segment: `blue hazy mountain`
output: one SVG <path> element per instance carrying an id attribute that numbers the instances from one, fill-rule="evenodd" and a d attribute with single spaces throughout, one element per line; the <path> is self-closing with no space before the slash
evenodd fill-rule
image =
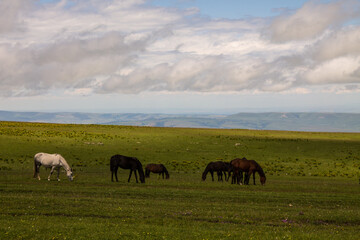
<path id="1" fill-rule="evenodd" d="M 104 114 L 100 113 L 58 112 L 53 113 L 47 112 L 20 112 L 0 111 L 0 121 L 42 122 L 53 123 L 97 124 L 120 125 L 167 127 L 213 128 L 221 128 L 230 129 L 234 128 L 243 129 L 272 130 L 307 131 L 338 132 L 360 132 L 360 113 L 327 113 L 305 112 L 293 113 L 295 112 L 282 113 L 278 112 L 256 113 L 239 113 L 230 115 L 204 114 L 155 114 L 133 113 L 108 113 Z"/>

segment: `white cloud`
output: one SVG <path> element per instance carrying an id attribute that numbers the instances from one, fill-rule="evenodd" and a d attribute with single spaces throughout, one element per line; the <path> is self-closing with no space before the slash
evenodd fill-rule
<path id="1" fill-rule="evenodd" d="M 358 2 L 349 0 L 324 3 L 311 1 L 290 15 L 275 18 L 270 27 L 271 35 L 264 35 L 262 31 L 266 26 L 269 19 L 219 20 L 201 17 L 197 8 L 182 10 L 148 6 L 145 0 L 102 1 L 98 0 L 86 1 L 60 1 L 55 4 L 48 4 L 41 7 L 26 7 L 20 6 L 24 1 L 7 0 L 0 3 L 0 7 L 10 6 L 9 18 L 0 17 L 0 96 L 37 95 L 60 89 L 68 94 L 88 95 L 95 93 L 107 94 L 111 93 L 170 92 L 232 92 L 236 91 L 269 92 L 286 92 L 307 93 L 308 87 L 332 84 L 360 83 L 360 70 L 359 26 L 343 22 L 356 18 L 359 8 Z"/>
<path id="2" fill-rule="evenodd" d="M 28 9 L 34 1 L 35 0 L 4 0 L 0 1 L 0 34 L 8 33 L 9 32 L 21 30 L 22 26 L 23 28 L 24 23 L 21 18 L 26 9 Z"/>
<path id="3" fill-rule="evenodd" d="M 355 0 L 340 0 L 327 3 L 322 3 L 318 1 L 310 1 L 304 4 L 303 7 L 298 10 L 293 14 L 277 17 L 270 26 L 270 31 L 271 39 L 276 42 L 297 41 L 310 39 L 320 35 L 330 27 L 335 27 L 359 15 L 360 11 L 360 3 Z"/>
<path id="4" fill-rule="evenodd" d="M 313 58 L 319 61 L 325 61 L 344 56 L 359 56 L 360 52 L 360 26 L 352 26 L 336 31 L 334 31 L 326 36 L 326 37 L 314 46 Z"/>
<path id="5" fill-rule="evenodd" d="M 330 60 L 318 65 L 313 70 L 309 70 L 306 74 L 306 79 L 309 83 L 314 84 L 318 84 L 341 83 L 360 83 L 360 56 L 356 57 L 343 57 Z"/>

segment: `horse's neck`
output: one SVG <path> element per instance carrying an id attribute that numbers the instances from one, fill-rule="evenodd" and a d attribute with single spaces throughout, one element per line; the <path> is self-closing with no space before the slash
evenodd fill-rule
<path id="1" fill-rule="evenodd" d="M 61 155 L 59 158 L 59 160 L 60 162 L 63 167 L 66 171 L 69 171 L 70 169 L 70 167 L 66 161 Z"/>
<path id="2" fill-rule="evenodd" d="M 265 175 L 265 174 L 262 168 L 259 166 L 257 172 L 258 170 L 259 175 L 262 177 L 266 176 Z"/>

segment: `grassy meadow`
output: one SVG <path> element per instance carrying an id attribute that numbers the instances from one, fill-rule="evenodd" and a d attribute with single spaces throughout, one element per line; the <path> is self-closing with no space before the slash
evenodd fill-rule
<path id="1" fill-rule="evenodd" d="M 360 221 L 360 133 L 326 133 L 270 131 L 206 129 L 165 128 L 114 126 L 0 122 L 0 239 L 241 239 L 359 239 Z M 209 175 L 205 182 L 201 181 L 201 174 L 208 162 L 218 160 L 229 161 L 237 157 L 243 157 L 256 160 L 263 168 L 267 177 L 266 186 L 254 185 L 245 186 L 233 185 L 228 182 L 212 182 Z M 145 184 L 136 184 L 134 178 L 127 182 L 129 171 L 119 169 L 119 182 L 110 182 L 109 158 L 115 154 L 135 156 L 145 165 L 149 163 L 163 163 L 170 172 L 170 180 L 163 180 L 152 174 Z M 73 168 L 75 179 L 70 183 L 62 171 L 59 183 L 54 172 L 51 182 L 46 180 L 49 172 L 40 167 L 41 182 L 33 178 L 33 155 L 38 152 L 60 153 Z"/>

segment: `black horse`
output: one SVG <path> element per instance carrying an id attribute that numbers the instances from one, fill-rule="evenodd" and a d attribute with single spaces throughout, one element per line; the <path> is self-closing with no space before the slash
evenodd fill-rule
<path id="1" fill-rule="evenodd" d="M 223 181 L 223 177 L 222 179 L 223 173 L 225 174 L 225 179 L 228 180 L 228 179 L 226 176 L 226 172 L 229 172 L 231 165 L 228 163 L 222 161 L 219 161 L 215 162 L 210 162 L 205 169 L 202 175 L 202 179 L 203 181 L 206 180 L 206 176 L 209 171 L 212 177 L 212 181 L 214 181 L 213 173 L 216 172 L 218 176 L 218 181 Z"/>
<path id="2" fill-rule="evenodd" d="M 145 168 L 145 177 L 150 177 L 150 172 L 157 173 L 160 175 L 158 176 L 162 175 L 163 180 L 164 178 L 164 174 L 166 175 L 166 179 L 169 179 L 170 176 L 166 168 L 163 164 L 147 164 Z"/>
<path id="3" fill-rule="evenodd" d="M 137 175 L 136 170 L 137 172 L 138 170 L 141 183 L 145 183 L 145 178 L 144 173 L 141 162 L 136 158 L 134 157 L 129 157 L 121 155 L 115 155 L 111 157 L 110 162 L 110 169 L 112 173 L 111 177 L 111 181 L 113 181 L 113 175 L 115 174 L 116 181 L 118 182 L 117 173 L 118 167 L 120 167 L 124 169 L 130 169 L 130 173 L 129 175 L 128 182 L 130 182 L 130 180 L 133 170 L 135 174 L 136 182 L 138 183 Z"/>

